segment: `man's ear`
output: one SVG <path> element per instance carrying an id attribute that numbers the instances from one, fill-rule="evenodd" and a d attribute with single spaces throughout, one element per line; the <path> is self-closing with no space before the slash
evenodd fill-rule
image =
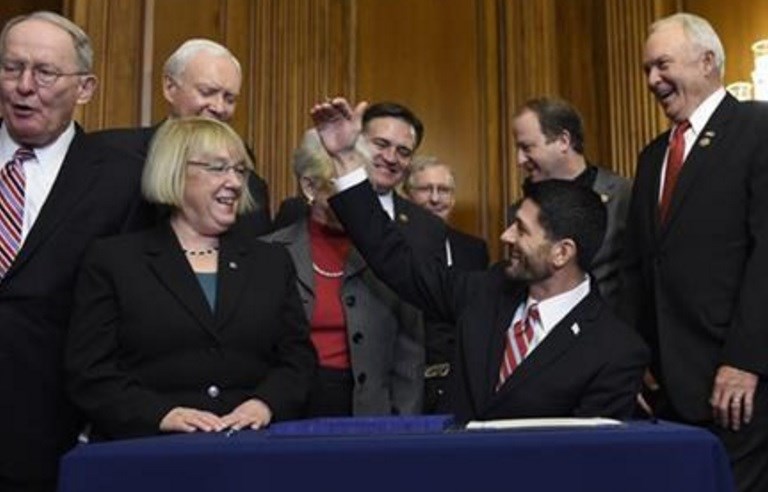
<path id="1" fill-rule="evenodd" d="M 171 77 L 167 75 L 163 75 L 162 81 L 163 93 L 164 97 L 169 104 L 173 105 L 174 96 L 174 92 L 178 86 L 178 83 Z"/>
<path id="2" fill-rule="evenodd" d="M 96 89 L 98 81 L 96 76 L 92 74 L 80 76 L 77 100 L 76 99 L 77 104 L 82 105 L 88 103 L 91 99 Z"/>
<path id="3" fill-rule="evenodd" d="M 569 131 L 563 130 L 561 134 L 556 139 L 560 145 L 561 151 L 566 151 L 571 148 L 571 143 L 572 137 Z"/>
<path id="4" fill-rule="evenodd" d="M 559 269 L 564 267 L 570 263 L 577 261 L 577 247 L 574 241 L 569 238 L 565 238 L 554 243 L 552 251 L 552 262 L 555 267 Z"/>

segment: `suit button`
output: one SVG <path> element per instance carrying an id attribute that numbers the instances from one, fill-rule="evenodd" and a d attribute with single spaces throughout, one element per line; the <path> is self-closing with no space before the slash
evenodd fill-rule
<path id="1" fill-rule="evenodd" d="M 398 407 L 394 406 L 392 407 L 391 408 L 391 414 L 396 416 L 399 415 L 400 415 L 400 411 Z"/>
<path id="2" fill-rule="evenodd" d="M 364 384 L 367 378 L 367 376 L 365 372 L 361 373 L 357 376 L 357 382 L 360 384 Z"/>
<path id="3" fill-rule="evenodd" d="M 362 341 L 364 337 L 362 333 L 358 331 L 359 332 L 355 332 L 352 337 L 352 341 L 356 344 L 360 344 Z"/>
<path id="4" fill-rule="evenodd" d="M 206 392 L 210 398 L 216 399 L 220 394 L 220 390 L 219 387 L 215 385 L 212 385 L 207 388 Z"/>
<path id="5" fill-rule="evenodd" d="M 355 304 L 356 300 L 354 296 L 352 295 L 350 295 L 345 298 L 345 304 L 349 307 L 353 307 Z"/>

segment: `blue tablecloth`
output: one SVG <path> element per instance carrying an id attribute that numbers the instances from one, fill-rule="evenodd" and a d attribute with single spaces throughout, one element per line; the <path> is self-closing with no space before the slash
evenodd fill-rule
<path id="1" fill-rule="evenodd" d="M 246 491 L 301 491 L 432 492 L 518 491 L 651 492 L 731 492 L 733 488 L 729 466 L 721 442 L 704 430 L 676 424 L 639 422 L 608 428 L 556 430 L 478 431 L 451 430 L 446 419 L 426 417 L 403 419 L 350 419 L 346 421 L 320 420 L 275 425 L 268 431 L 244 431 L 234 434 L 190 434 L 82 445 L 64 456 L 59 492 L 139 492 L 170 491 L 197 492 Z"/>

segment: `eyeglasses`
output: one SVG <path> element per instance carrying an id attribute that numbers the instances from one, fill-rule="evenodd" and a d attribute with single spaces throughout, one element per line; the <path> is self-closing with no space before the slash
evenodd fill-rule
<path id="1" fill-rule="evenodd" d="M 450 196 L 454 193 L 455 189 L 452 187 L 444 185 L 423 185 L 419 186 L 414 186 L 410 188 L 415 192 L 432 195 L 435 192 L 439 197 L 444 198 Z"/>
<path id="2" fill-rule="evenodd" d="M 20 79 L 25 71 L 30 68 L 33 79 L 38 86 L 42 87 L 46 87 L 54 85 L 60 77 L 69 76 L 74 76 L 87 75 L 90 73 L 85 71 L 71 72 L 62 72 L 52 67 L 44 65 L 34 65 L 30 66 L 24 62 L 13 60 L 6 60 L 4 59 L 0 61 L 0 78 L 7 80 L 16 80 Z"/>
<path id="3" fill-rule="evenodd" d="M 193 166 L 199 167 L 208 173 L 215 176 L 222 177 L 227 174 L 230 170 L 234 172 L 236 176 L 242 179 L 245 179 L 249 171 L 248 167 L 241 162 L 233 164 L 229 164 L 222 162 L 204 162 L 192 160 L 188 160 L 186 164 Z"/>

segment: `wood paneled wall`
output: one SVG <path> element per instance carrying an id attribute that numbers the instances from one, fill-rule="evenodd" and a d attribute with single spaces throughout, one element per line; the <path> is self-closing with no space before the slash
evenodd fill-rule
<path id="1" fill-rule="evenodd" d="M 413 108 L 426 124 L 426 137 L 420 152 L 438 155 L 454 167 L 459 185 L 456 226 L 487 237 L 496 258 L 500 253 L 497 239 L 504 226 L 506 205 L 518 197 L 521 180 L 516 164 L 515 147 L 508 127 L 517 107 L 531 96 L 552 95 L 570 99 L 582 113 L 586 126 L 587 154 L 590 159 L 631 177 L 638 150 L 667 124 L 646 89 L 641 67 L 642 47 L 648 24 L 654 19 L 684 8 L 709 18 L 722 35 L 729 56 L 728 68 L 739 75 L 751 71 L 750 43 L 761 32 L 768 36 L 768 2 L 704 0 L 64 0 L 64 10 L 92 35 L 98 54 L 97 72 L 102 81 L 99 96 L 79 116 L 88 129 L 145 124 L 161 119 L 166 111 L 159 88 L 161 64 L 176 46 L 189 37 L 208 37 L 228 45 L 242 62 L 245 82 L 233 125 L 255 149 L 259 171 L 269 182 L 274 206 L 296 190 L 289 168 L 290 154 L 309 122 L 307 112 L 312 102 L 330 95 L 347 94 L 356 100 L 397 100 Z"/>

